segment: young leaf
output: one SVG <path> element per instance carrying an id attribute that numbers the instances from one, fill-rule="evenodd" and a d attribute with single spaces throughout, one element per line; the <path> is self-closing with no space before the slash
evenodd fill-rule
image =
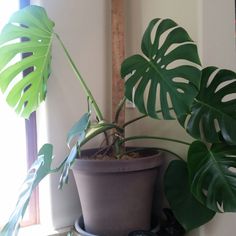
<path id="1" fill-rule="evenodd" d="M 69 155 L 66 159 L 65 163 L 64 163 L 62 172 L 60 177 L 59 184 L 58 188 L 61 189 L 62 189 L 63 185 L 66 183 L 68 183 L 69 171 L 71 166 L 74 162 L 76 157 L 77 157 L 78 154 L 77 147 L 75 144 L 74 146 L 71 150 Z"/>
<path id="2" fill-rule="evenodd" d="M 26 118 L 28 118 L 31 113 L 36 110 L 39 105 L 45 98 L 47 90 L 47 82 L 51 69 L 51 49 L 54 23 L 49 19 L 44 9 L 38 6 L 30 6 L 18 11 L 10 18 L 9 23 L 4 28 L 0 36 L 0 88 L 3 93 L 7 92 L 6 97 L 8 104 L 14 108 L 17 113 Z M 24 78 L 19 79 L 18 75 L 27 69 L 31 69 L 31 72 L 27 74 Z M 15 63 L 10 63 L 13 58 L 19 54 L 19 60 Z M 21 53 L 27 53 L 28 57 L 21 58 Z"/>
<path id="3" fill-rule="evenodd" d="M 196 141 L 191 144 L 188 154 L 188 167 L 190 179 L 191 191 L 196 198 L 205 205 L 209 208 L 215 211 L 222 212 L 236 212 L 236 171 L 235 173 L 236 165 L 236 146 L 228 145 L 225 143 L 221 143 L 213 144 L 209 151 L 205 144 L 199 141 Z"/>
<path id="4" fill-rule="evenodd" d="M 194 102 L 191 113 L 190 118 L 186 125 L 186 128 L 189 134 L 198 139 L 202 136 L 209 142 L 219 142 L 218 130 L 220 131 L 225 141 L 231 144 L 236 144 L 236 100 L 235 96 L 236 86 L 236 73 L 232 71 L 228 70 L 219 69 L 215 67 L 208 67 L 203 70 L 201 84 L 199 93 Z M 181 122 L 183 126 L 187 117 L 185 116 Z"/>
<path id="5" fill-rule="evenodd" d="M 91 114 L 89 113 L 85 113 L 80 119 L 80 120 L 73 125 L 73 126 L 69 131 L 67 135 L 67 143 L 68 147 L 70 146 L 70 142 L 76 137 L 78 138 L 79 143 L 79 145 L 84 138 L 86 133 L 87 128 L 89 127 L 90 119 Z"/>
<path id="6" fill-rule="evenodd" d="M 191 39 L 188 34 L 183 28 L 179 26 L 173 21 L 169 19 L 159 20 L 161 19 L 153 19 L 150 23 L 143 36 L 142 45 L 142 51 L 144 55 L 135 55 L 128 58 L 121 64 L 121 74 L 122 78 L 128 77 L 125 84 L 125 96 L 134 103 L 140 112 L 154 118 L 158 118 L 156 111 L 161 109 L 163 118 L 166 119 L 171 119 L 173 118 L 170 113 L 170 108 L 173 108 L 177 116 L 185 114 L 188 112 L 198 91 L 200 85 L 201 71 L 199 68 L 200 62 L 196 46 Z M 161 45 L 161 39 L 165 33 L 168 34 Z M 148 92 L 147 99 L 145 99 L 146 90 Z M 160 107 L 158 107 L 157 99 L 160 101 Z M 168 101 L 169 97 L 172 105 Z M 152 34 L 155 37 L 152 39 Z"/>
<path id="7" fill-rule="evenodd" d="M 60 177 L 59 186 L 60 190 L 63 186 L 63 184 L 68 183 L 68 180 L 69 170 L 71 166 L 74 162 L 78 154 L 79 149 L 80 151 L 80 146 L 83 141 L 84 141 L 86 134 L 86 132 L 90 124 L 90 119 L 91 113 L 89 112 L 83 115 L 79 121 L 75 123 L 68 133 L 67 140 L 67 145 L 69 146 L 71 141 L 76 137 L 77 137 L 76 143 L 71 150 L 69 155 L 66 159 L 65 163 L 64 163 L 62 172 Z"/>
<path id="8" fill-rule="evenodd" d="M 94 137 L 111 129 L 115 129 L 120 128 L 121 130 L 121 128 L 116 126 L 116 125 L 111 123 L 107 123 L 103 121 L 98 122 L 100 123 L 91 124 L 86 133 L 85 138 L 82 143 L 83 144 Z"/>
<path id="9" fill-rule="evenodd" d="M 8 222 L 4 227 L 0 233 L 0 236 L 10 236 L 17 235 L 17 233 L 19 229 L 20 221 L 22 220 L 28 205 L 31 196 L 33 191 L 35 188 L 43 178 L 49 174 L 51 170 L 51 165 L 53 157 L 52 152 L 52 145 L 50 144 L 45 144 L 40 150 L 38 154 L 38 158 L 33 164 L 29 171 L 27 176 L 22 186 L 18 199 L 16 206 L 10 217 Z"/>
<path id="10" fill-rule="evenodd" d="M 168 200 L 176 218 L 178 221 L 184 228 L 187 231 L 191 230 L 202 225 L 206 223 L 214 217 L 215 212 L 209 209 L 200 203 L 192 194 L 190 190 L 188 171 L 186 163 L 184 161 L 174 160 L 169 165 L 165 174 L 164 179 L 165 190 L 166 196 Z"/>

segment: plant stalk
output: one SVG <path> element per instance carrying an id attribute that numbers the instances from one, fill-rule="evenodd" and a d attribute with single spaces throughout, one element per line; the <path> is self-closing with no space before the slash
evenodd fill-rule
<path id="1" fill-rule="evenodd" d="M 121 144 L 128 141 L 142 139 L 148 139 L 161 140 L 173 142 L 186 145 L 190 146 L 191 144 L 187 142 L 183 141 L 181 141 L 174 139 L 167 138 L 163 137 L 153 136 L 131 136 L 133 137 L 128 137 L 121 140 L 120 139 L 120 144 Z"/>
<path id="2" fill-rule="evenodd" d="M 59 42 L 62 47 L 65 54 L 74 72 L 77 78 L 80 82 L 84 91 L 89 99 L 95 111 L 97 118 L 98 116 L 99 121 L 102 120 L 103 120 L 103 116 L 93 96 L 91 92 L 81 75 L 78 69 L 72 59 L 69 53 L 64 44 L 60 38 L 58 34 L 54 33 Z"/>
<path id="3" fill-rule="evenodd" d="M 126 123 L 123 124 L 123 128 L 124 128 L 129 125 L 141 119 L 148 117 L 148 115 L 144 115 L 137 117 L 131 120 L 126 122 Z"/>
<path id="4" fill-rule="evenodd" d="M 126 100 L 126 99 L 124 96 L 120 102 L 119 102 L 115 115 L 114 123 L 118 123 L 119 119 L 120 112 L 121 112 Z"/>
<path id="5" fill-rule="evenodd" d="M 149 117 L 146 113 L 145 115 L 140 116 L 130 120 L 131 121 L 126 121 L 128 122 L 124 123 L 122 127 L 124 128 L 129 125 L 139 120 L 144 118 Z M 157 110 L 156 113 L 158 113 L 162 112 L 162 110 Z M 173 110 L 173 108 L 168 109 L 171 110 Z"/>
<path id="6" fill-rule="evenodd" d="M 57 167 L 51 170 L 50 171 L 50 175 L 51 173 L 55 173 L 59 171 L 60 171 L 60 170 L 64 165 L 67 159 L 66 157 L 61 164 Z"/>
<path id="7" fill-rule="evenodd" d="M 173 155 L 180 160 L 186 162 L 186 160 L 185 160 L 180 156 L 174 152 L 170 151 L 166 149 L 160 148 L 158 148 L 158 150 L 163 151 L 169 153 Z"/>

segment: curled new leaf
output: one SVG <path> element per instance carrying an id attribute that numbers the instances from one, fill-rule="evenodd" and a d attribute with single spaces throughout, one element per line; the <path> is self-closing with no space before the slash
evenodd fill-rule
<path id="1" fill-rule="evenodd" d="M 82 142 L 85 136 L 87 128 L 89 127 L 90 121 L 90 116 L 91 116 L 90 112 L 88 112 L 83 115 L 78 122 L 77 121 L 69 131 L 67 135 L 67 145 L 70 146 L 70 142 L 75 138 L 77 138 L 77 142 L 79 142 L 79 144 Z"/>
<path id="2" fill-rule="evenodd" d="M 198 92 L 199 84 L 200 86 L 201 71 L 199 68 L 200 62 L 196 46 L 191 39 L 188 34 L 183 28 L 179 26 L 173 21 L 169 19 L 159 20 L 161 19 L 153 19 L 150 23 L 144 34 L 142 42 L 142 51 L 144 55 L 135 55 L 128 58 L 122 63 L 121 70 L 121 75 L 123 78 L 128 77 L 125 83 L 125 96 L 135 104 L 139 111 L 154 118 L 158 118 L 156 111 L 161 109 L 163 118 L 166 119 L 173 119 L 169 109 L 172 107 L 177 116 L 185 114 L 188 112 L 193 101 Z M 145 97 L 147 92 L 147 100 Z M 162 41 L 164 37 L 164 43 Z"/>
<path id="3" fill-rule="evenodd" d="M 63 186 L 63 184 L 68 183 L 69 170 L 74 161 L 77 156 L 77 155 L 80 150 L 80 146 L 82 142 L 83 142 L 85 138 L 86 132 L 90 124 L 90 116 L 91 116 L 90 112 L 88 112 L 83 115 L 78 122 L 75 123 L 68 133 L 67 138 L 67 143 L 68 147 L 69 145 L 72 140 L 72 139 L 76 138 L 76 145 L 74 145 L 64 163 L 59 183 L 59 188 L 61 189 Z"/>
<path id="4" fill-rule="evenodd" d="M 64 186 L 63 185 L 68 183 L 69 175 L 69 171 L 71 166 L 74 162 L 77 156 L 77 154 L 78 154 L 76 145 L 73 145 L 75 146 L 71 149 L 70 153 L 66 159 L 64 165 L 63 164 L 63 169 L 60 177 L 59 184 L 58 188 L 60 189 Z"/>
<path id="5" fill-rule="evenodd" d="M 84 141 L 82 141 L 82 145 L 83 144 L 90 140 L 96 136 L 107 131 L 112 129 L 116 129 L 121 132 L 123 132 L 122 128 L 121 128 L 116 125 L 112 123 L 108 123 L 104 121 L 100 121 L 100 122 L 93 124 L 91 124 L 86 133 Z"/>
<path id="6" fill-rule="evenodd" d="M 17 113 L 26 118 L 28 118 L 31 113 L 36 110 L 39 105 L 45 98 L 47 89 L 46 88 L 47 81 L 50 74 L 51 54 L 51 49 L 54 23 L 49 19 L 44 9 L 38 6 L 29 6 L 15 13 L 10 19 L 8 24 L 4 28 L 0 36 L 0 88 L 4 94 L 6 92 L 6 99 L 9 105 L 13 107 Z M 27 74 L 24 78 L 20 78 L 25 70 L 27 70 Z M 23 53 L 27 53 L 27 57 L 21 58 Z M 18 62 L 12 63 L 12 59 L 16 59 Z"/>

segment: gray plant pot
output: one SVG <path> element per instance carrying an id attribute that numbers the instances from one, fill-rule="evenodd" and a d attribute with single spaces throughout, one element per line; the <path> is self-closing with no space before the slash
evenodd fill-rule
<path id="1" fill-rule="evenodd" d="M 154 189 L 158 168 L 161 164 L 161 153 L 156 149 L 150 148 L 139 151 L 144 157 L 131 160 L 103 160 L 77 159 L 72 168 L 76 183 L 81 203 L 84 220 L 85 230 L 93 235 L 106 236 L 127 236 L 129 232 L 136 230 L 150 230 L 151 212 Z M 89 150 L 86 155 L 92 154 L 97 150 Z"/>

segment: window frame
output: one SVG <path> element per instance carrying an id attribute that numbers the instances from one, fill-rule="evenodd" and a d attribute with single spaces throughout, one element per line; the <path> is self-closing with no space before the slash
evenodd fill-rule
<path id="1" fill-rule="evenodd" d="M 33 112 L 27 121 L 27 118 L 25 121 L 26 144 L 26 150 L 27 154 L 26 158 L 27 164 L 27 168 L 29 169 L 37 157 L 37 137 L 36 116 L 36 112 Z M 32 194 L 28 207 L 28 214 L 29 216 L 27 220 L 23 220 L 21 224 L 22 227 L 38 224 L 40 223 L 39 214 L 39 192 L 38 187 L 37 187 Z M 29 5 L 30 5 L 30 0 L 19 0 L 19 8 L 21 9 Z M 32 67 L 23 72 L 23 77 L 30 73 L 32 71 Z M 22 54 L 22 58 L 29 56 L 27 54 Z M 24 41 L 24 39 L 21 40 Z"/>

